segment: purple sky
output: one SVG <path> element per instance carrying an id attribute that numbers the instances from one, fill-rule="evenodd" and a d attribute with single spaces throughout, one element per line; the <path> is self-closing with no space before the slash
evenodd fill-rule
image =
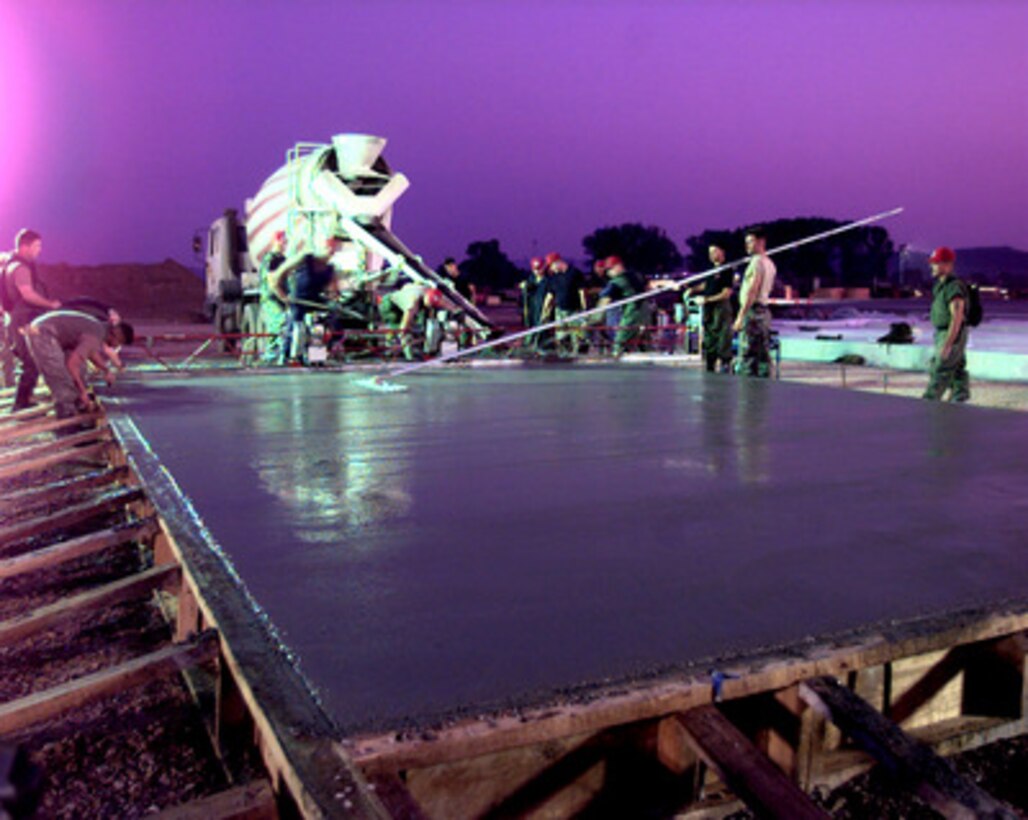
<path id="1" fill-rule="evenodd" d="M 596 0 L 536 2 L 372 2 L 256 0 L 0 0 L 0 239 L 29 224 L 44 232 L 46 260 L 79 262 L 154 261 L 169 256 L 190 263 L 189 237 L 228 206 L 240 207 L 298 140 L 327 141 L 334 132 L 361 131 L 388 137 L 387 158 L 413 181 L 397 205 L 396 232 L 432 264 L 447 253 L 461 255 L 470 240 L 497 237 L 513 259 L 552 249 L 581 256 L 580 238 L 600 225 L 638 220 L 663 226 L 677 243 L 705 227 L 731 227 L 780 216 L 819 215 L 852 219 L 903 204 L 909 211 L 885 224 L 895 239 L 919 245 L 1028 245 L 1028 3 L 1015 0 L 773 2 Z"/>

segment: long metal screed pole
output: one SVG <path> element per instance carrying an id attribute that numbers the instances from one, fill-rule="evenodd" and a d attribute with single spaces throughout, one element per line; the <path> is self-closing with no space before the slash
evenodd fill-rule
<path id="1" fill-rule="evenodd" d="M 381 385 L 384 380 L 403 376 L 425 368 L 435 366 L 482 351 L 506 344 L 539 332 L 573 323 L 586 317 L 593 316 L 624 305 L 651 298 L 665 292 L 679 289 L 746 262 L 751 257 L 744 257 L 738 260 L 717 266 L 658 288 L 571 315 L 567 317 L 511 334 L 436 358 L 398 368 L 375 378 L 374 382 Z M 767 250 L 766 255 L 774 255 L 873 223 L 901 213 L 904 208 L 898 207 L 868 217 Z"/>

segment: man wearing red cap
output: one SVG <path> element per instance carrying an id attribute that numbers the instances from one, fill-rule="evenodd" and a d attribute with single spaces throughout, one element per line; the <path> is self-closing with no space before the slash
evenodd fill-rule
<path id="1" fill-rule="evenodd" d="M 645 300 L 638 300 L 622 306 L 613 352 L 614 356 L 619 356 L 630 347 L 637 348 L 642 340 L 650 320 L 649 306 Z M 646 289 L 646 285 L 639 276 L 628 272 L 620 257 L 610 256 L 605 261 L 605 268 L 610 281 L 600 295 L 598 307 L 638 295 Z"/>
<path id="2" fill-rule="evenodd" d="M 951 401 L 962 402 L 970 399 L 970 384 L 966 364 L 966 348 L 968 333 L 966 318 L 968 295 L 967 286 L 953 275 L 956 257 L 954 251 L 947 247 L 938 247 L 929 258 L 933 280 L 933 294 L 930 317 L 934 330 L 934 353 L 929 366 L 929 382 L 923 397 L 930 400 L 941 400 L 948 390 Z"/>
<path id="3" fill-rule="evenodd" d="M 558 254 L 551 254 L 554 258 L 549 265 L 549 291 L 545 298 L 542 312 L 544 316 L 549 316 L 552 312 L 555 320 L 560 321 L 586 309 L 585 282 L 581 272 L 571 268 Z M 558 355 L 577 355 L 581 342 L 582 333 L 579 323 L 571 322 L 557 328 L 555 337 Z"/>

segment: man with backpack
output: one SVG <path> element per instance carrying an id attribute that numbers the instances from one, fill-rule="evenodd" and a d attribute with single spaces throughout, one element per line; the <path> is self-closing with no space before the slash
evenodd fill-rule
<path id="1" fill-rule="evenodd" d="M 929 382 L 922 398 L 939 401 L 950 390 L 950 401 L 964 402 L 970 399 L 970 386 L 966 360 L 966 347 L 971 319 L 976 325 L 978 317 L 970 315 L 971 301 L 968 286 L 954 275 L 956 253 L 948 247 L 939 247 L 929 256 L 933 285 L 930 319 L 934 329 L 934 353 L 929 366 Z"/>
<path id="2" fill-rule="evenodd" d="M 32 396 L 39 378 L 39 371 L 29 351 L 23 331 L 35 318 L 48 311 L 60 308 L 61 302 L 49 298 L 36 269 L 36 261 L 40 256 L 43 240 L 38 232 L 24 228 L 15 236 L 15 251 L 4 266 L 0 291 L 4 309 L 8 314 L 8 342 L 20 363 L 20 370 L 12 413 L 33 406 Z"/>

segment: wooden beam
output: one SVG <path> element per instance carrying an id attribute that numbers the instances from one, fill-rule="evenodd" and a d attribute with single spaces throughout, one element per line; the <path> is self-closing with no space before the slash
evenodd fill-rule
<path id="1" fill-rule="evenodd" d="M 82 677 L 41 692 L 32 694 L 0 705 L 0 737 L 12 734 L 40 721 L 49 719 L 103 697 L 123 691 L 129 688 L 173 673 L 184 667 L 209 662 L 217 655 L 218 643 L 215 633 L 206 633 L 190 643 L 173 645 L 138 658 Z"/>
<path id="2" fill-rule="evenodd" d="M 5 443 L 29 436 L 66 429 L 82 423 L 98 423 L 102 417 L 98 414 L 84 414 L 61 419 L 45 417 L 22 422 L 18 424 L 0 427 L 0 443 Z"/>
<path id="3" fill-rule="evenodd" d="M 15 476 L 39 470 L 48 469 L 67 462 L 87 460 L 100 455 L 110 448 L 113 444 L 109 439 L 94 444 L 81 447 L 73 447 L 66 451 L 57 452 L 52 454 L 13 464 L 0 466 L 0 480 L 8 479 Z"/>
<path id="4" fill-rule="evenodd" d="M 928 747 L 913 738 L 852 692 L 830 677 L 819 677 L 804 682 L 800 687 L 801 697 L 814 708 L 822 712 L 896 778 L 911 785 L 921 798 L 947 818 L 969 818 L 986 817 L 1016 820 L 1017 814 L 956 771 L 950 763 L 937 755 Z"/>
<path id="5" fill-rule="evenodd" d="M 130 474 L 126 466 L 98 470 L 81 476 L 60 480 L 46 484 L 12 492 L 0 497 L 0 508 L 6 517 L 16 512 L 25 512 L 51 503 L 56 500 L 64 500 L 69 496 L 87 490 L 126 480 Z"/>
<path id="6" fill-rule="evenodd" d="M 165 810 L 153 816 L 157 820 L 276 820 L 279 816 L 274 792 L 269 781 L 264 778 Z"/>
<path id="7" fill-rule="evenodd" d="M 8 645 L 25 637 L 53 627 L 66 621 L 107 606 L 115 602 L 143 594 L 179 580 L 180 576 L 179 567 L 172 565 L 165 565 L 142 572 L 89 591 L 19 615 L 0 623 L 0 646 Z"/>
<path id="8" fill-rule="evenodd" d="M 145 497 L 140 488 L 129 488 L 104 495 L 50 514 L 43 514 L 11 525 L 0 530 L 0 545 L 8 545 L 50 532 L 76 525 L 100 515 L 124 507 Z"/>
<path id="9" fill-rule="evenodd" d="M 0 580 L 54 566 L 87 555 L 96 553 L 117 545 L 139 540 L 144 540 L 157 531 L 156 519 L 151 518 L 120 525 L 76 538 L 60 542 L 39 550 L 0 560 Z"/>
<path id="10" fill-rule="evenodd" d="M 705 705 L 680 714 L 677 718 L 691 741 L 698 755 L 714 770 L 729 789 L 760 816 L 785 820 L 822 820 L 829 816 L 816 806 L 806 794 L 761 752 L 713 705 Z"/>
<path id="11" fill-rule="evenodd" d="M 2 419 L 3 426 L 10 424 L 16 424 L 48 414 L 54 407 L 49 403 L 39 404 L 39 405 L 15 412 L 9 412 L 10 405 L 6 407 L 0 408 L 0 419 Z"/>
<path id="12" fill-rule="evenodd" d="M 908 689 L 888 707 L 888 717 L 897 724 L 903 723 L 940 691 L 955 677 L 964 670 L 968 657 L 967 645 L 955 647 L 948 652 L 930 668 Z"/>
<path id="13" fill-rule="evenodd" d="M 10 450 L 0 453 L 0 466 L 4 467 L 18 462 L 30 460 L 56 452 L 64 451 L 74 448 L 78 445 L 89 443 L 102 436 L 109 434 L 109 429 L 105 426 L 97 426 L 78 433 L 61 437 L 51 441 Z"/>

